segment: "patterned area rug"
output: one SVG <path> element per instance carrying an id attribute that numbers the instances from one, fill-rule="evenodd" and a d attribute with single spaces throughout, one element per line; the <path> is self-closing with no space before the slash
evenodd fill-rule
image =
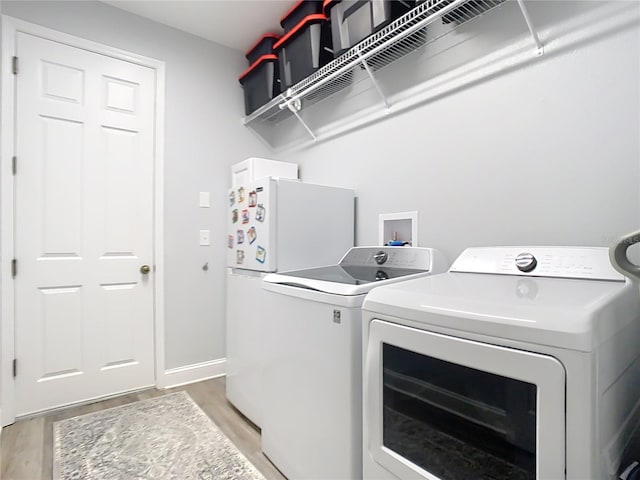
<path id="1" fill-rule="evenodd" d="M 185 392 L 179 392 L 64 420 L 54 424 L 54 478 L 62 480 L 134 480 L 142 479 L 209 480 L 263 480 L 265 479 Z"/>

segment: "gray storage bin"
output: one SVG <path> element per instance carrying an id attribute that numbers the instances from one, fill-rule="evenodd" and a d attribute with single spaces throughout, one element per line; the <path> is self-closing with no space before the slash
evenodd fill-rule
<path id="1" fill-rule="evenodd" d="M 383 28 L 402 15 L 415 5 L 415 1 L 385 0 L 325 0 L 323 4 L 324 14 L 330 17 L 334 58 L 337 57 L 373 33 Z"/>

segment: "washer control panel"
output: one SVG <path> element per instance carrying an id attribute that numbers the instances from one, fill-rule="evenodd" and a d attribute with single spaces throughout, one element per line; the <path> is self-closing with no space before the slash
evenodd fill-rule
<path id="1" fill-rule="evenodd" d="M 449 271 L 454 272 L 479 273 L 568 278 L 592 279 L 618 281 L 624 281 L 624 277 L 613 268 L 609 259 L 608 247 L 545 247 L 523 246 L 521 247 L 475 247 L 466 249 L 454 262 Z"/>
<path id="2" fill-rule="evenodd" d="M 380 265 L 384 264 L 387 260 L 388 258 L 388 254 L 384 251 L 382 250 L 373 255 L 373 257 L 377 264 Z"/>
<path id="3" fill-rule="evenodd" d="M 427 248 L 413 247 L 353 247 L 347 253 L 340 262 L 340 266 L 379 266 L 412 269 L 430 271 L 432 268 L 432 260 L 431 249 Z"/>

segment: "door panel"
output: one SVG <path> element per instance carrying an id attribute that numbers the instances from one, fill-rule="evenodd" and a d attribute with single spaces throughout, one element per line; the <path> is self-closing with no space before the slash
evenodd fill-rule
<path id="1" fill-rule="evenodd" d="M 84 71 L 67 65 L 60 65 L 53 63 L 42 61 L 42 75 L 43 97 L 55 100 L 64 101 L 79 105 L 83 103 L 83 95 Z"/>
<path id="2" fill-rule="evenodd" d="M 50 380 L 58 376 L 73 373 L 80 373 L 82 362 L 82 287 L 63 287 L 61 288 L 40 288 L 40 324 L 43 335 L 42 342 L 44 346 L 43 364 L 39 378 Z"/>
<path id="3" fill-rule="evenodd" d="M 25 34 L 18 33 L 16 45 L 21 68 L 17 80 L 17 128 L 16 149 L 20 167 L 16 180 L 16 256 L 20 270 L 15 281 L 16 355 L 19 367 L 16 379 L 16 413 L 20 415 L 154 384 L 153 274 L 141 275 L 140 266 L 153 261 L 153 140 L 155 72 L 151 69 Z"/>
<path id="4" fill-rule="evenodd" d="M 101 132 L 105 154 L 101 161 L 105 204 L 104 235 L 103 256 L 118 255 L 125 255 L 132 256 L 137 244 L 135 222 L 148 206 L 132 204 L 131 198 L 135 198 L 138 189 L 137 178 L 122 173 L 134 169 L 138 149 L 139 149 L 137 132 L 119 130 L 105 126 Z M 129 223 L 123 229 L 123 219 Z"/>
<path id="5" fill-rule="evenodd" d="M 122 334 L 128 330 L 129 324 L 128 320 L 131 312 L 135 311 L 135 283 L 129 284 L 102 285 L 101 297 L 104 306 L 103 315 L 104 335 L 105 341 L 104 357 L 101 367 L 103 369 L 135 363 L 137 358 L 132 336 Z"/>
<path id="6" fill-rule="evenodd" d="M 42 147 L 38 160 L 37 170 L 39 175 L 38 186 L 42 192 L 42 201 L 43 247 L 41 251 L 41 257 L 81 256 L 82 218 L 83 205 L 82 178 L 82 151 L 83 125 L 72 121 L 44 117 L 40 117 Z M 60 228 L 59 219 L 65 218 L 65 228 Z"/>

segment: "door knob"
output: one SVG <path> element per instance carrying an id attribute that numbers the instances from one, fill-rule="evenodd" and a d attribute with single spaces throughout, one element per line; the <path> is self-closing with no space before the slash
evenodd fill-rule
<path id="1" fill-rule="evenodd" d="M 151 270 L 149 265 L 142 265 L 140 268 L 140 272 L 145 275 L 149 273 L 150 271 Z"/>

